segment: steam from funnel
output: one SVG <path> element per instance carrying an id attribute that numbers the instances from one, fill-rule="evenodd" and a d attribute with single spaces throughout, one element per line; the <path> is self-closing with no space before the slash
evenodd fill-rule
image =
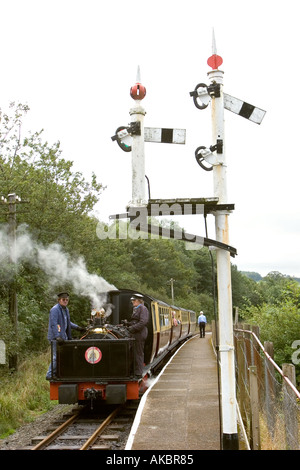
<path id="1" fill-rule="evenodd" d="M 82 257 L 74 259 L 68 254 L 64 252 L 62 248 L 59 244 L 53 243 L 46 247 L 41 244 L 34 241 L 31 236 L 23 227 L 23 231 L 19 230 L 16 237 L 15 251 L 13 254 L 13 261 L 16 267 L 23 261 L 27 262 L 42 269 L 46 273 L 51 287 L 56 288 L 65 284 L 72 285 L 75 293 L 90 298 L 92 308 L 100 309 L 107 302 L 107 292 L 111 290 L 116 290 L 115 286 L 109 283 L 103 278 L 95 274 L 90 274 Z M 6 230 L 2 228 L 0 231 L 0 263 L 9 277 L 11 262 L 9 255 L 9 238 Z"/>

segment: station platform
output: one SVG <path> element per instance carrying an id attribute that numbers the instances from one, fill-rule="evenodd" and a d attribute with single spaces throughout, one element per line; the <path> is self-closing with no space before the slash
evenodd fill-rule
<path id="1" fill-rule="evenodd" d="M 126 446 L 126 450 L 220 450 L 220 431 L 217 362 L 211 342 L 211 333 L 207 332 L 205 338 L 199 338 L 199 334 L 190 339 L 181 346 L 149 388 L 142 398 L 141 403 Z"/>

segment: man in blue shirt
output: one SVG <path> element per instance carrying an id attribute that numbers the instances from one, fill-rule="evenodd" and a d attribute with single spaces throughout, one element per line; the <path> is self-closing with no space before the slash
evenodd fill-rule
<path id="1" fill-rule="evenodd" d="M 200 315 L 198 317 L 198 322 L 200 333 L 200 338 L 205 337 L 205 327 L 207 322 L 206 317 L 203 313 L 203 311 L 200 311 Z"/>
<path id="2" fill-rule="evenodd" d="M 56 373 L 56 342 L 61 342 L 72 339 L 71 333 L 71 329 L 75 329 L 81 331 L 85 331 L 85 328 L 80 327 L 76 324 L 71 322 L 70 317 L 69 311 L 67 307 L 69 300 L 69 294 L 65 292 L 57 294 L 58 300 L 56 305 L 51 308 L 49 317 L 48 338 L 49 342 L 53 341 L 52 348 L 52 362 L 49 367 L 46 377 L 46 379 L 51 379 L 52 375 Z M 53 372 L 52 369 L 52 363 L 53 365 Z"/>

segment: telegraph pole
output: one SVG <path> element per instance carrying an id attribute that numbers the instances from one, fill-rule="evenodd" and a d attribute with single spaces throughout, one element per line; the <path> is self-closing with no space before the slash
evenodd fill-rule
<path id="1" fill-rule="evenodd" d="M 7 214 L 8 218 L 8 225 L 9 261 L 11 265 L 12 277 L 9 286 L 9 299 L 8 304 L 9 315 L 13 324 L 16 347 L 14 353 L 9 356 L 9 367 L 12 369 L 17 369 L 18 365 L 18 307 L 17 296 L 16 273 L 16 265 L 17 261 L 16 254 L 16 233 L 17 229 L 16 206 L 20 203 L 27 203 L 30 201 L 21 201 L 21 198 L 14 193 L 10 193 L 6 198 L 2 196 L 0 200 L 0 206 L 3 205 L 8 206 L 8 210 Z M 1 349 L 0 352 L 0 364 L 1 360 Z M 0 343 L 0 347 L 4 347 Z"/>
<path id="2" fill-rule="evenodd" d="M 14 332 L 17 345 L 18 350 L 18 309 L 17 298 L 16 279 L 15 274 L 16 252 L 16 230 L 17 226 L 16 215 L 16 203 L 20 201 L 19 197 L 14 193 L 8 194 L 8 224 L 9 246 L 9 256 L 11 264 L 13 268 L 13 278 L 10 284 L 9 289 L 9 314 L 13 324 Z M 9 368 L 17 369 L 18 363 L 18 353 L 17 351 L 10 356 L 9 363 Z"/>
<path id="3" fill-rule="evenodd" d="M 169 285 L 170 283 L 171 289 L 171 295 L 172 301 L 172 305 L 174 305 L 174 285 L 175 279 L 171 278 L 168 282 Z"/>
<path id="4" fill-rule="evenodd" d="M 22 203 L 26 203 L 29 201 L 21 201 L 21 198 L 14 193 L 10 193 L 7 198 L 1 197 L 0 205 L 8 206 L 8 210 L 7 214 L 8 218 L 8 241 L 9 245 L 8 249 L 9 261 L 11 265 L 12 277 L 9 286 L 9 295 L 8 308 L 10 317 L 13 325 L 16 345 L 16 349 L 14 353 L 9 356 L 9 367 L 12 369 L 17 369 L 18 363 L 18 308 L 17 297 L 16 274 L 16 232 L 17 228 L 16 209 L 17 204 Z"/>

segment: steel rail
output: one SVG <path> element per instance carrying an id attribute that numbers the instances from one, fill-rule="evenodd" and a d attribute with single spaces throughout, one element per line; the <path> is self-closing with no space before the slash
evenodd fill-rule
<path id="1" fill-rule="evenodd" d="M 124 405 L 121 405 L 115 409 L 101 424 L 92 435 L 83 445 L 80 449 L 81 450 L 87 450 L 96 440 L 101 433 L 108 425 L 118 413 Z"/>
<path id="2" fill-rule="evenodd" d="M 49 444 L 54 440 L 72 423 L 76 420 L 81 412 L 81 410 L 75 412 L 67 421 L 63 423 L 48 436 L 31 449 L 32 450 L 39 450 Z"/>

